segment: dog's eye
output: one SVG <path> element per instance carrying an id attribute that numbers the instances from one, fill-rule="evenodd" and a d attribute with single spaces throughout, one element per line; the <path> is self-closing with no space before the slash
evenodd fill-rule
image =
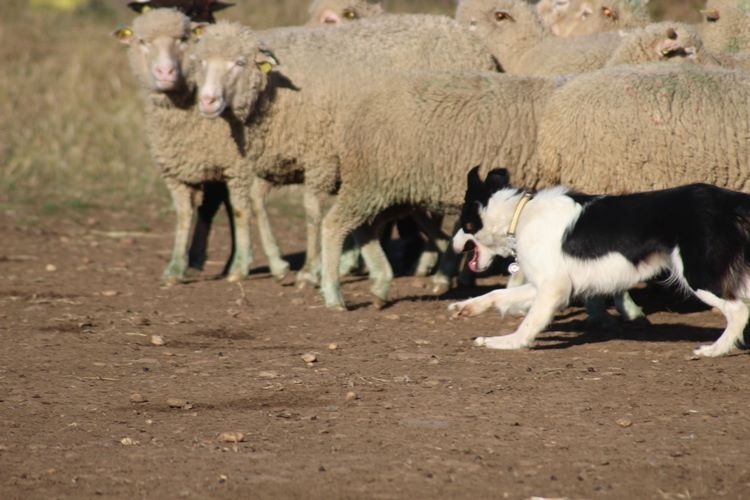
<path id="1" fill-rule="evenodd" d="M 476 231 L 476 227 L 474 223 L 470 222 L 469 222 L 464 225 L 464 232 L 467 233 L 473 233 Z"/>

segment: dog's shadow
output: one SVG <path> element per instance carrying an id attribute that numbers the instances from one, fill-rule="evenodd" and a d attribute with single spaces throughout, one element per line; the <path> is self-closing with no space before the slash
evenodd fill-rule
<path id="1" fill-rule="evenodd" d="M 712 343 L 720 336 L 722 329 L 718 328 L 688 325 L 683 323 L 657 324 L 644 324 L 640 323 L 632 324 L 622 323 L 615 328 L 599 327 L 593 327 L 584 319 L 576 319 L 568 321 L 558 321 L 551 324 L 546 332 L 541 334 L 535 349 L 563 349 L 584 344 L 592 344 L 619 340 L 643 342 L 674 342 L 699 344 Z"/>

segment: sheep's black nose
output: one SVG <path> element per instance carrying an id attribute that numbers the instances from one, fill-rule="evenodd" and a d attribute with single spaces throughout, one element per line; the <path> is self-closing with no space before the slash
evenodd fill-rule
<path id="1" fill-rule="evenodd" d="M 463 252 L 469 252 L 473 251 L 476 247 L 476 246 L 473 240 L 468 240 L 465 244 L 463 250 Z"/>
<path id="2" fill-rule="evenodd" d="M 678 38 L 678 36 L 676 32 L 673 28 L 669 28 L 667 31 L 667 37 L 672 40 L 674 40 Z"/>

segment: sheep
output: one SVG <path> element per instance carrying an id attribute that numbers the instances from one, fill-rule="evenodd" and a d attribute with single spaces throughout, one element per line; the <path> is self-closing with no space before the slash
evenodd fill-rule
<path id="1" fill-rule="evenodd" d="M 197 217 L 188 255 L 188 274 L 197 274 L 202 270 L 207 260 L 207 249 L 209 236 L 213 219 L 221 205 L 225 205 L 229 220 L 232 248 L 231 256 L 235 251 L 234 242 L 235 229 L 231 206 L 226 185 L 222 182 L 204 183 L 202 201 L 197 210 Z M 190 18 L 193 23 L 215 23 L 214 13 L 232 6 L 233 5 L 216 0 L 139 0 L 127 3 L 129 8 L 138 13 L 144 13 L 156 8 L 176 8 Z M 230 256 L 223 272 L 227 275 L 232 260 Z"/>
<path id="2" fill-rule="evenodd" d="M 504 71 L 513 74 L 529 76 L 553 76 L 579 73 L 600 68 L 606 63 L 621 41 L 621 37 L 616 33 L 600 33 L 584 37 L 560 38 L 547 34 L 532 7 L 521 0 L 461 0 L 456 11 L 456 20 L 478 35 L 488 45 L 499 61 Z"/>
<path id="3" fill-rule="evenodd" d="M 625 30 L 646 26 L 649 22 L 648 14 L 640 7 L 624 0 L 542 0 L 537 4 L 536 9 L 542 23 L 552 34 L 563 37 L 584 36 L 602 32 Z"/>
<path id="4" fill-rule="evenodd" d="M 650 62 L 665 61 L 683 62 L 688 61 L 704 65 L 721 65 L 720 60 L 704 47 L 702 40 L 695 26 L 674 22 L 653 23 L 645 28 L 635 30 L 625 35 L 622 42 L 605 66 L 609 67 L 625 64 L 638 64 Z"/>
<path id="5" fill-rule="evenodd" d="M 133 27 L 120 29 L 116 33 L 121 42 L 129 45 L 128 58 L 142 94 L 145 108 L 145 131 L 153 157 L 170 192 L 177 214 L 177 223 L 172 257 L 162 277 L 169 285 L 178 282 L 185 276 L 187 265 L 186 248 L 195 204 L 200 186 L 208 182 L 226 181 L 236 224 L 236 248 L 228 273 L 228 279 L 233 282 L 247 275 L 251 261 L 249 226 L 250 200 L 254 206 L 261 231 L 262 241 L 273 275 L 284 276 L 289 266 L 282 258 L 268 226 L 267 215 L 256 201 L 266 186 L 262 181 L 256 182 L 245 166 L 244 151 L 239 150 L 234 137 L 242 127 L 236 123 L 210 122 L 202 119 L 195 108 L 195 91 L 190 67 L 185 59 L 191 33 L 190 21 L 188 17 L 174 9 L 153 9 L 134 19 Z"/>
<path id="6" fill-rule="evenodd" d="M 276 54 L 283 65 L 270 74 L 270 85 L 260 97 L 245 84 L 245 78 L 252 78 L 252 68 L 245 69 L 245 76 L 234 81 L 223 80 L 221 75 L 208 75 L 216 83 L 206 87 L 207 74 L 198 71 L 199 95 L 223 101 L 230 109 L 231 117 L 246 125 L 245 134 L 249 159 L 255 174 L 277 184 L 293 178 L 305 181 L 304 199 L 307 229 L 307 251 L 305 265 L 296 278 L 299 285 L 318 282 L 320 237 L 321 203 L 338 185 L 338 160 L 332 144 L 332 131 L 340 112 L 349 109 L 358 89 L 386 70 L 443 68 L 497 70 L 497 63 L 481 42 L 448 18 L 437 16 L 411 15 L 393 15 L 367 19 L 335 29 L 290 27 L 273 29 L 259 34 L 264 44 Z M 252 45 L 232 44 L 231 39 L 250 29 L 234 24 L 222 24 L 206 28 L 207 35 L 197 43 L 195 57 L 200 61 L 204 52 L 211 52 L 213 59 L 230 62 L 258 50 Z M 212 44 L 220 44 L 220 50 L 212 50 Z M 222 73 L 217 65 L 210 71 Z"/>
<path id="7" fill-rule="evenodd" d="M 713 0 L 708 2 L 706 9 L 702 11 L 703 21 L 699 26 L 700 33 L 706 46 L 711 50 L 720 53 L 729 53 L 733 54 L 750 50 L 750 4 L 743 0 Z"/>
<path id="8" fill-rule="evenodd" d="M 538 145 L 540 173 L 536 187 L 559 183 L 587 192 L 614 194 L 665 188 L 693 182 L 705 182 L 740 191 L 750 190 L 750 176 L 746 170 L 750 160 L 750 116 L 747 105 L 750 100 L 750 75 L 738 71 L 695 65 L 668 65 L 652 63 L 639 66 L 618 66 L 580 76 L 557 91 L 549 101 L 541 122 Z"/>
<path id="9" fill-rule="evenodd" d="M 336 271 L 343 238 L 358 226 L 363 240 L 362 251 L 370 270 L 371 290 L 377 306 L 386 302 L 393 274 L 375 236 L 378 226 L 394 206 L 418 207 L 440 214 L 456 212 L 463 203 L 466 173 L 474 165 L 481 164 L 487 169 L 500 165 L 508 165 L 518 181 L 523 183 L 535 177 L 535 147 L 538 117 L 557 84 L 551 79 L 528 78 L 491 73 L 450 71 L 446 72 L 423 72 L 386 75 L 370 88 L 361 91 L 349 113 L 341 119 L 336 142 L 341 160 L 339 169 L 340 187 L 336 200 L 324 219 L 322 232 L 323 250 L 321 291 L 328 308 L 346 309 Z"/>
<path id="10" fill-rule="evenodd" d="M 347 22 L 379 15 L 383 12 L 382 2 L 378 0 L 314 0 L 310 6 L 309 11 L 310 17 L 307 23 L 308 26 L 317 26 L 321 24 L 330 25 L 340 25 Z"/>

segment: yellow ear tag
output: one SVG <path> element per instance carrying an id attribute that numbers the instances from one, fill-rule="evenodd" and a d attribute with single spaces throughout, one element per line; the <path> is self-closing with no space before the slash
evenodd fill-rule
<path id="1" fill-rule="evenodd" d="M 131 37 L 133 34 L 132 30 L 129 28 L 120 28 L 116 33 L 116 37 L 120 40 L 125 40 Z"/>
<path id="2" fill-rule="evenodd" d="M 141 9 L 140 13 L 141 12 L 143 14 L 148 12 L 153 9 L 148 5 L 144 5 Z"/>
<path id="3" fill-rule="evenodd" d="M 262 73 L 266 74 L 270 73 L 273 67 L 271 63 L 267 62 L 262 62 L 258 64 L 258 67 Z"/>
<path id="4" fill-rule="evenodd" d="M 192 31 L 195 36 L 201 36 L 203 35 L 205 30 L 203 26 L 196 26 Z"/>

